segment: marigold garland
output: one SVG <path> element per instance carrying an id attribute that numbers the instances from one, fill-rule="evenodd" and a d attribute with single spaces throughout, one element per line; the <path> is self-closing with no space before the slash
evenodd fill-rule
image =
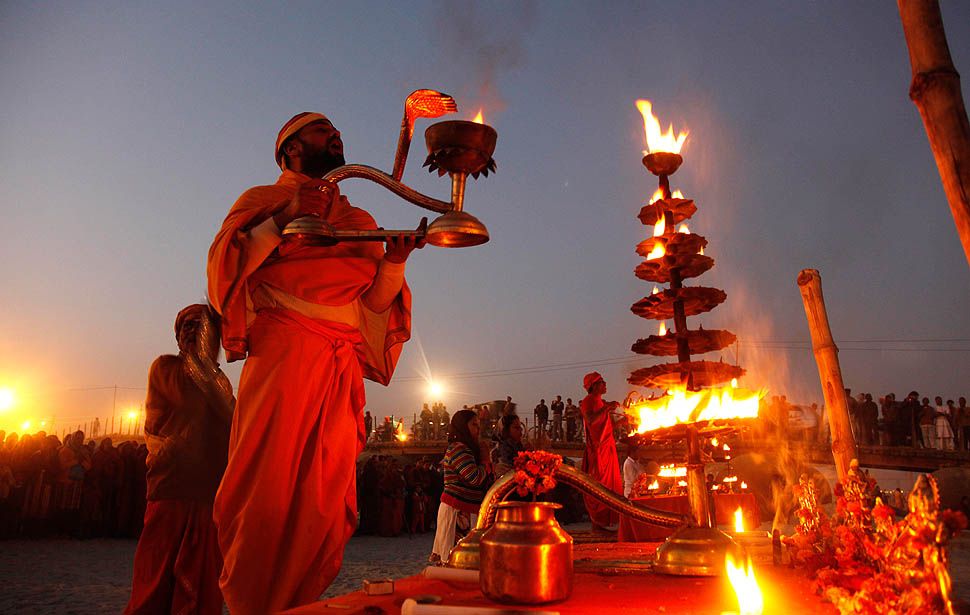
<path id="1" fill-rule="evenodd" d="M 939 509 L 939 496 L 935 480 L 926 474 L 919 477 L 909 497 L 909 514 L 896 522 L 893 510 L 876 497 L 876 482 L 862 473 L 854 462 L 847 479 L 836 487 L 837 505 L 835 517 L 830 517 L 818 506 L 812 481 L 803 476 L 796 491 L 800 506 L 797 512 L 796 534 L 784 539 L 791 550 L 794 563 L 808 570 L 814 577 L 815 589 L 836 606 L 842 614 L 902 614 L 925 615 L 954 612 L 951 598 L 946 546 L 950 539 L 967 526 L 967 518 L 960 512 Z"/>

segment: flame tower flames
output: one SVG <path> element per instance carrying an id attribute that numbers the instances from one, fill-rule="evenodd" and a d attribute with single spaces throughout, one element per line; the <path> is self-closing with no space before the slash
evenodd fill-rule
<path id="1" fill-rule="evenodd" d="M 688 134 L 684 130 L 675 137 L 672 126 L 664 133 L 649 101 L 638 100 L 636 104 L 643 116 L 648 151 L 642 161 L 648 171 L 659 178 L 659 189 L 637 215 L 645 226 L 652 227 L 646 239 L 636 246 L 638 254 L 646 259 L 634 270 L 637 278 L 669 286 L 636 302 L 630 309 L 640 317 L 662 322 L 673 320 L 673 329 L 662 326 L 659 333 L 636 341 L 631 350 L 644 355 L 676 357 L 676 361 L 633 370 L 628 379 L 629 384 L 662 390 L 660 397 L 640 398 L 626 409 L 634 429 L 631 435 L 642 441 L 686 441 L 687 456 L 683 479 L 677 483 L 687 488 L 692 524 L 675 532 L 657 551 L 655 572 L 679 575 L 722 575 L 725 553 L 735 547 L 733 540 L 714 526 L 702 452 L 702 439 L 735 431 L 739 419 L 757 418 L 760 398 L 765 394 L 737 388 L 736 380 L 746 372 L 739 366 L 691 358 L 695 355 L 717 351 L 732 345 L 737 337 L 727 330 L 688 329 L 687 317 L 711 311 L 726 299 L 726 293 L 716 288 L 684 286 L 684 281 L 699 276 L 712 268 L 715 260 L 703 253 L 708 241 L 682 224 L 698 211 L 694 201 L 671 191 L 669 178 L 684 162 L 680 152 Z"/>

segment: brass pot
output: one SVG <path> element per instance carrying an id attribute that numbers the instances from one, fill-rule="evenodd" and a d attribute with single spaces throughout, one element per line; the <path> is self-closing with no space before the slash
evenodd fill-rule
<path id="1" fill-rule="evenodd" d="M 561 528 L 554 516 L 555 510 L 561 508 L 559 504 L 547 502 L 502 502 L 497 505 L 496 522 L 482 535 L 480 543 L 481 570 L 480 579 L 481 590 L 486 597 L 497 602 L 519 604 L 538 604 L 564 600 L 571 595 L 573 578 L 573 541 L 571 536 Z"/>

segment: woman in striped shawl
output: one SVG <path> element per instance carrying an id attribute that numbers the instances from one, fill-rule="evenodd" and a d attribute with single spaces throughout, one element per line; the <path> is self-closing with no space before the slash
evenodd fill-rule
<path id="1" fill-rule="evenodd" d="M 444 470 L 444 490 L 438 512 L 436 534 L 432 553 L 429 560 L 432 564 L 447 563 L 450 552 L 455 543 L 456 525 L 466 529 L 476 522 L 479 506 L 492 480 L 492 474 L 488 457 L 482 453 L 479 440 L 480 426 L 477 414 L 471 410 L 462 410 L 455 413 L 450 422 L 448 437 L 449 444 L 442 462 Z"/>

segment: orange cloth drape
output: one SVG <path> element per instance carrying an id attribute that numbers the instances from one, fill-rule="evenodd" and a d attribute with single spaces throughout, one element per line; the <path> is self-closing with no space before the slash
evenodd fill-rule
<path id="1" fill-rule="evenodd" d="M 175 499 L 147 501 L 144 526 L 135 554 L 131 597 L 124 615 L 151 615 L 177 614 L 221 615 L 223 600 L 218 584 L 222 561 L 216 537 L 216 530 L 212 520 L 212 505 L 204 502 Z"/>
<path id="2" fill-rule="evenodd" d="M 317 321 L 283 310 L 261 310 L 249 329 L 249 355 L 241 376 L 231 436 L 229 463 L 215 502 L 215 518 L 225 562 L 221 582 L 227 604 L 234 615 L 265 614 L 315 601 L 339 572 L 344 546 L 356 528 L 355 461 L 365 442 L 362 412 L 365 400 L 361 368 L 355 347 L 362 342 L 359 331 L 338 323 Z"/>
<path id="3" fill-rule="evenodd" d="M 303 301 L 326 306 L 343 306 L 359 300 L 372 284 L 383 255 L 383 246 L 374 242 L 347 242 L 328 247 L 283 244 L 253 270 L 250 231 L 287 205 L 301 184 L 311 179 L 307 176 L 287 169 L 274 185 L 251 188 L 238 198 L 225 219 L 209 250 L 207 269 L 209 300 L 222 317 L 222 334 L 227 360 L 232 361 L 244 358 L 249 349 L 248 328 L 254 317 L 251 293 L 262 283 Z M 364 377 L 385 385 L 389 382 L 403 345 L 410 338 L 410 292 L 406 283 L 387 311 L 377 314 L 364 309 L 360 331 L 364 342 L 359 349 Z M 345 197 L 339 196 L 325 219 L 336 229 L 356 230 L 377 229 L 376 221 L 365 211 L 352 206 Z"/>
<path id="4" fill-rule="evenodd" d="M 609 412 L 605 411 L 603 399 L 598 395 L 589 395 L 581 401 L 580 408 L 586 429 L 586 448 L 582 463 L 582 470 L 596 479 L 607 488 L 618 494 L 623 495 L 623 485 L 613 433 L 613 423 Z M 593 498 L 584 495 L 584 501 L 592 523 L 603 527 L 616 525 L 619 520 L 618 514 Z"/>

